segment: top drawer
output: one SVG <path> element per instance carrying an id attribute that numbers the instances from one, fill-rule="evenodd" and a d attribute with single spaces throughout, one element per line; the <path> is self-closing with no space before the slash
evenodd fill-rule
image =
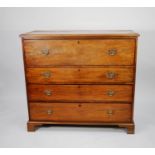
<path id="1" fill-rule="evenodd" d="M 28 66 L 40 66 L 65 65 L 133 65 L 134 63 L 135 39 L 106 39 L 104 40 L 24 40 L 24 48 L 26 64 Z"/>

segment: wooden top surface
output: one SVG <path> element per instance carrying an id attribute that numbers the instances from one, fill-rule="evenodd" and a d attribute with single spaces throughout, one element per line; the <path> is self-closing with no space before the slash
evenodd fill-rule
<path id="1" fill-rule="evenodd" d="M 22 34 L 19 36 L 25 39 L 75 39 L 82 39 L 104 38 L 134 38 L 139 36 L 139 34 L 134 32 L 135 31 L 129 30 L 66 30 L 64 31 L 55 30 L 51 31 L 34 31 L 23 34 Z"/>

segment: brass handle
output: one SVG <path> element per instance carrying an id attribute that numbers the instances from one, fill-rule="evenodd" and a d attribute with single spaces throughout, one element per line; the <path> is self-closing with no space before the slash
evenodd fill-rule
<path id="1" fill-rule="evenodd" d="M 109 56 L 113 56 L 117 54 L 117 50 L 115 49 L 109 49 L 107 53 L 108 53 Z"/>
<path id="2" fill-rule="evenodd" d="M 52 95 L 52 91 L 50 90 L 45 90 L 44 93 L 45 95 L 50 96 Z"/>
<path id="3" fill-rule="evenodd" d="M 115 95 L 115 91 L 109 90 L 107 93 L 108 96 L 112 96 Z"/>
<path id="4" fill-rule="evenodd" d="M 106 75 L 106 76 L 108 79 L 112 79 L 116 77 L 116 73 L 114 72 L 108 72 Z"/>
<path id="5" fill-rule="evenodd" d="M 51 110 L 47 110 L 47 114 L 50 115 L 54 112 Z"/>
<path id="6" fill-rule="evenodd" d="M 52 73 L 49 71 L 45 71 L 47 72 L 43 72 L 42 75 L 43 76 L 46 78 L 52 77 L 51 76 Z"/>
<path id="7" fill-rule="evenodd" d="M 48 55 L 49 53 L 49 49 L 47 48 L 43 48 L 41 51 L 42 54 L 44 55 Z"/>
<path id="8" fill-rule="evenodd" d="M 112 110 L 107 110 L 107 114 L 110 116 L 114 114 L 114 111 Z"/>

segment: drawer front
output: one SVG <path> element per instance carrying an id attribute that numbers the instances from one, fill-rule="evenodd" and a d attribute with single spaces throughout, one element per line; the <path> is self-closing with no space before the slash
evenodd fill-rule
<path id="1" fill-rule="evenodd" d="M 114 104 L 94 103 L 46 103 L 32 103 L 31 101 L 30 106 L 30 119 L 36 121 L 55 121 L 62 122 L 60 121 L 77 122 L 126 122 L 126 123 L 131 121 L 131 105 L 129 104 L 119 104 L 112 103 Z"/>
<path id="2" fill-rule="evenodd" d="M 83 102 L 89 102 L 94 101 L 92 102 L 113 101 L 124 101 L 131 102 L 132 100 L 132 86 L 130 85 L 28 85 L 28 90 L 29 100 L 32 101 L 64 101 Z"/>
<path id="3" fill-rule="evenodd" d="M 29 66 L 40 66 L 61 65 L 133 65 L 134 63 L 135 39 L 106 39 L 104 40 L 24 40 L 24 46 L 26 65 Z"/>
<path id="4" fill-rule="evenodd" d="M 62 68 L 29 68 L 25 69 L 27 70 L 26 74 L 28 83 L 49 84 L 56 84 L 54 83 L 63 84 L 68 83 L 72 84 L 81 83 L 114 83 L 129 82 L 133 82 L 133 72 L 134 68 L 130 67 L 120 68 L 122 67 L 111 67 L 97 68 L 93 67 L 81 68 L 72 68 L 64 67 L 66 68 L 60 67 Z"/>

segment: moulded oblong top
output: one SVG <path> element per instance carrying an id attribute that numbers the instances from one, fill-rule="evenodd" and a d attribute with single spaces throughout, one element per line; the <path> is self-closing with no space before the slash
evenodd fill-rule
<path id="1" fill-rule="evenodd" d="M 131 30 L 54 30 L 50 31 L 34 31 L 22 34 L 19 36 L 25 39 L 75 39 L 82 39 L 104 38 L 134 38 L 139 36 L 139 34 Z"/>

